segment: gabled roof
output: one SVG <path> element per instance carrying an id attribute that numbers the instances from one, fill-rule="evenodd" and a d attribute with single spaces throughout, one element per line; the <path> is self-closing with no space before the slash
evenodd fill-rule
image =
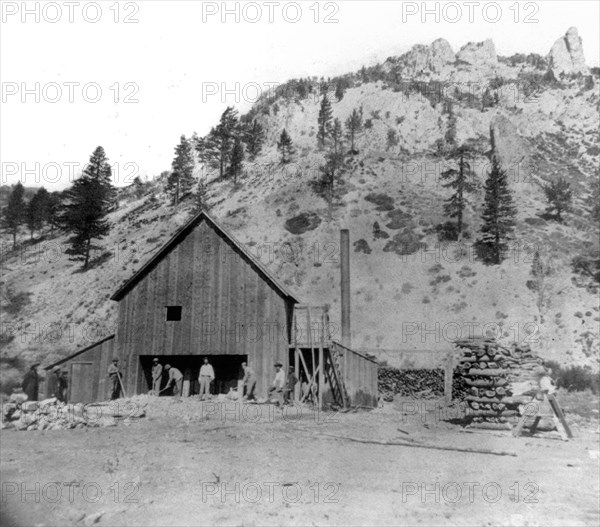
<path id="1" fill-rule="evenodd" d="M 206 211 L 201 211 L 185 225 L 178 230 L 171 239 L 126 282 L 111 296 L 111 300 L 119 301 L 144 277 L 199 224 L 205 220 L 213 229 L 230 243 L 250 265 L 283 296 L 292 300 L 293 302 L 298 303 L 298 301 L 284 285 L 252 254 L 213 218 Z"/>
<path id="2" fill-rule="evenodd" d="M 55 362 L 50 365 L 45 367 L 44 370 L 48 371 L 53 368 L 64 363 L 85 352 L 95 347 L 100 345 L 109 340 L 114 338 L 116 334 L 111 334 L 113 335 L 108 336 L 103 339 L 92 344 L 60 360 Z"/>

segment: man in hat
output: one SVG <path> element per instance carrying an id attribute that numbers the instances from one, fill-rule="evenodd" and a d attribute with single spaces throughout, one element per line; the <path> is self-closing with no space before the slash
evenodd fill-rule
<path id="1" fill-rule="evenodd" d="M 27 396 L 29 401 L 38 401 L 39 380 L 39 376 L 37 370 L 39 363 L 35 363 L 31 365 L 29 372 L 28 370 L 23 379 L 22 386 L 23 391 Z"/>
<path id="2" fill-rule="evenodd" d="M 120 371 L 118 365 L 119 360 L 117 358 L 113 358 L 111 364 L 108 369 L 108 374 L 111 384 L 111 400 L 115 400 L 119 398 L 121 390 L 120 381 Z"/>
<path id="3" fill-rule="evenodd" d="M 200 369 L 199 375 L 200 393 L 201 400 L 204 400 L 205 395 L 210 399 L 210 383 L 215 379 L 215 375 L 214 370 L 212 366 L 209 362 L 207 357 L 204 357 L 203 364 Z"/>
<path id="4" fill-rule="evenodd" d="M 56 397 L 56 399 L 62 402 L 65 402 L 64 395 L 64 388 L 65 380 L 61 373 L 60 366 L 56 366 L 52 369 L 52 373 L 48 377 L 48 392 L 50 395 L 50 397 Z"/>
<path id="5" fill-rule="evenodd" d="M 154 395 L 158 395 L 160 391 L 160 387 L 161 385 L 163 368 L 160 363 L 158 358 L 153 358 L 152 375 L 152 391 Z"/>
<path id="6" fill-rule="evenodd" d="M 272 385 L 269 389 L 268 396 L 270 402 L 272 394 L 276 394 L 277 399 L 276 401 L 278 405 L 282 403 L 282 396 L 285 383 L 285 374 L 282 368 L 282 363 L 276 362 L 274 366 L 276 370 L 276 374 Z"/>
<path id="7" fill-rule="evenodd" d="M 165 389 L 172 386 L 172 392 L 174 396 L 182 396 L 183 375 L 179 369 L 170 366 L 170 364 L 166 364 L 164 368 L 169 375 Z"/>
<path id="8" fill-rule="evenodd" d="M 61 395 L 61 399 L 60 400 L 66 404 L 68 401 L 68 391 L 69 385 L 68 370 L 65 366 L 62 370 L 59 380 L 59 391 Z"/>
<path id="9" fill-rule="evenodd" d="M 62 395 L 60 387 L 61 371 L 60 366 L 55 366 L 52 371 L 49 375 L 47 380 L 48 386 L 47 392 L 51 397 L 55 397 L 57 400 L 62 401 Z"/>
<path id="10" fill-rule="evenodd" d="M 246 389 L 245 398 L 248 400 L 254 400 L 255 398 L 254 392 L 256 385 L 257 379 L 254 370 L 248 366 L 246 362 L 242 362 L 242 368 L 244 372 L 243 385 Z"/>
<path id="11" fill-rule="evenodd" d="M 295 390 L 295 387 L 298 381 L 298 379 L 295 374 L 294 367 L 290 365 L 287 378 L 287 385 L 284 391 L 284 404 L 289 404 L 291 397 Z"/>

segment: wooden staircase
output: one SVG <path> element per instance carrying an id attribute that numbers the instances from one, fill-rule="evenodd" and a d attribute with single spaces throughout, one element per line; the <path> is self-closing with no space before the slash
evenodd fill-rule
<path id="1" fill-rule="evenodd" d="M 343 408 L 347 407 L 349 403 L 349 399 L 344 380 L 341 364 L 341 356 L 337 347 L 334 343 L 328 347 L 325 362 L 325 368 L 326 374 L 334 399 L 335 403 Z"/>

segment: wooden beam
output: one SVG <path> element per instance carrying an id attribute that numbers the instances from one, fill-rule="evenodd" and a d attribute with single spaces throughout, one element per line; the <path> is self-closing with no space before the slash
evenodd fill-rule
<path id="1" fill-rule="evenodd" d="M 324 381 L 324 359 L 323 348 L 321 345 L 319 348 L 319 368 L 320 370 L 318 378 L 318 407 L 320 410 L 323 409 L 323 403 Z"/>

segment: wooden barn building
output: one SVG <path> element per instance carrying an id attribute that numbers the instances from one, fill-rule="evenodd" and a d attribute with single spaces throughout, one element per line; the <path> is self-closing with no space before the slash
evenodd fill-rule
<path id="1" fill-rule="evenodd" d="M 204 357 L 208 357 L 217 374 L 212 393 L 225 393 L 236 387 L 241 376 L 241 362 L 247 362 L 257 374 L 257 395 L 264 397 L 274 377 L 274 364 L 279 361 L 286 371 L 292 365 L 305 385 L 298 384 L 295 395 L 297 399 L 316 398 L 320 404 L 333 401 L 341 405 L 375 406 L 377 399 L 377 364 L 373 359 L 332 341 L 329 336 L 329 319 L 325 308 L 304 306 L 262 265 L 260 261 L 205 212 L 201 212 L 176 233 L 150 260 L 115 292 L 111 299 L 119 303 L 117 333 L 58 362 L 47 367 L 48 372 L 59 363 L 70 368 L 70 401 L 84 403 L 107 399 L 109 395 L 107 369 L 113 357 L 119 358 L 126 395 L 146 393 L 151 389 L 151 367 L 153 358 L 177 368 L 184 374 L 184 396 L 198 393 L 197 378 Z"/>

